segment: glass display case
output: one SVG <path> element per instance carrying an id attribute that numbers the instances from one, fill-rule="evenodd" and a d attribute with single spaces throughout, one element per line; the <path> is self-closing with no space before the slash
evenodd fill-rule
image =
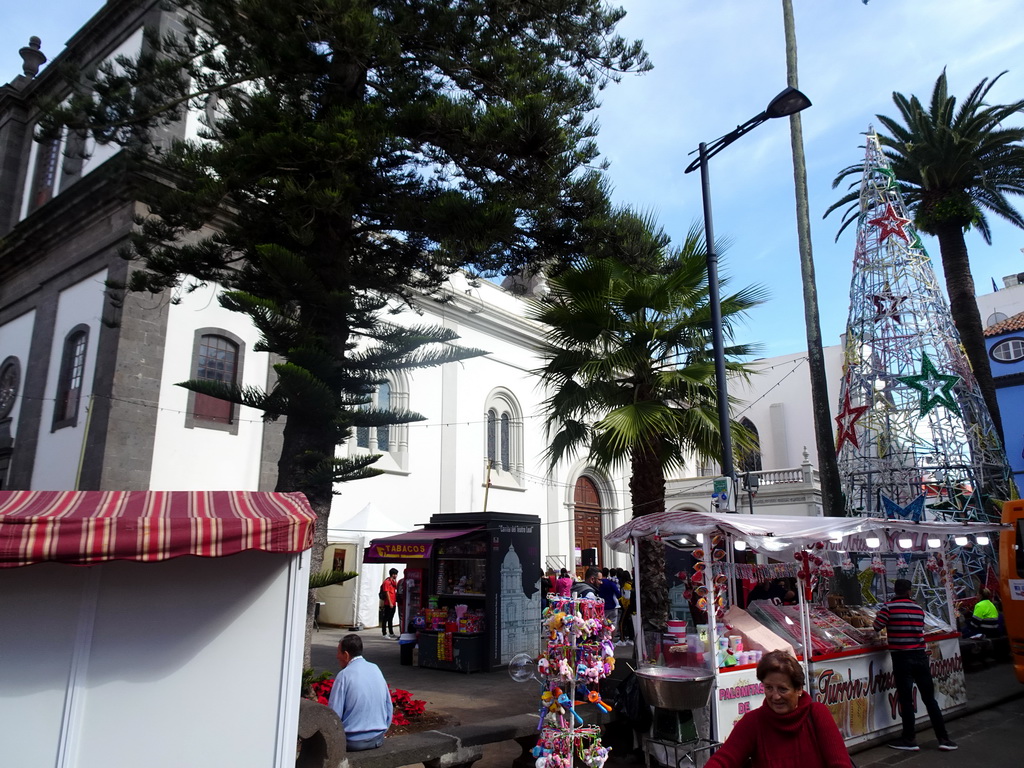
<path id="1" fill-rule="evenodd" d="M 436 570 L 435 593 L 438 597 L 456 596 L 460 598 L 483 598 L 486 594 L 486 560 L 482 557 L 456 556 L 446 556 L 438 555 Z"/>

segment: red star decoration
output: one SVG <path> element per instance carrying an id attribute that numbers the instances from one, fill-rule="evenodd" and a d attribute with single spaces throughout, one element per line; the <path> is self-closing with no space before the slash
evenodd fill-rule
<path id="1" fill-rule="evenodd" d="M 895 234 L 909 244 L 911 239 L 903 228 L 911 223 L 909 219 L 900 217 L 891 203 L 887 203 L 883 214 L 877 218 L 868 220 L 868 224 L 879 227 L 880 231 L 880 239 L 883 241 Z"/>
<path id="2" fill-rule="evenodd" d="M 876 313 L 873 319 L 876 322 L 880 322 L 886 319 L 891 319 L 896 323 L 902 324 L 900 308 L 903 303 L 907 300 L 908 296 L 898 296 L 891 293 L 883 293 L 881 294 L 873 294 L 866 296 L 872 301 L 875 306 Z"/>
<path id="3" fill-rule="evenodd" d="M 835 418 L 838 428 L 836 451 L 838 455 L 847 440 L 854 446 L 859 449 L 859 443 L 856 433 L 855 426 L 858 420 L 871 408 L 867 405 L 857 406 L 851 406 L 849 388 L 845 390 L 841 412 Z"/>

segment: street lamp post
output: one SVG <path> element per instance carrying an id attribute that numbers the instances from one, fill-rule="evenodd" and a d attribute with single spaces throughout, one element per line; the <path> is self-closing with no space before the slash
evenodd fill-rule
<path id="1" fill-rule="evenodd" d="M 749 511 L 752 516 L 754 513 L 754 508 L 753 499 L 757 492 L 759 487 L 759 476 L 748 471 L 745 472 L 744 481 L 744 485 L 748 495 L 748 499 Z"/>
<path id="2" fill-rule="evenodd" d="M 732 131 L 708 144 L 701 142 L 695 151 L 699 156 L 684 170 L 687 174 L 699 168 L 701 173 L 703 210 L 704 219 L 712 330 L 713 353 L 715 362 L 719 425 L 722 448 L 721 466 L 722 474 L 735 484 L 736 478 L 734 468 L 726 373 L 718 271 L 718 255 L 715 247 L 708 167 L 708 161 L 726 147 L 751 130 L 767 120 L 790 115 L 805 109 L 811 105 L 810 100 L 797 89 L 789 87 L 773 98 L 764 111 Z"/>

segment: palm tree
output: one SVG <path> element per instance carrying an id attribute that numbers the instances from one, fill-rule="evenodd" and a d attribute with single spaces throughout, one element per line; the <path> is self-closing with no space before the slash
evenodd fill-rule
<path id="1" fill-rule="evenodd" d="M 804 304 L 805 325 L 808 348 L 808 365 L 817 459 L 819 467 L 822 505 L 826 516 L 843 516 L 845 512 L 833 434 L 834 424 L 830 405 L 820 323 L 809 215 L 806 166 L 802 132 L 802 119 L 800 111 L 789 115 L 796 199 L 797 230 Z M 797 44 L 792 0 L 782 0 L 786 47 L 787 85 L 798 89 Z"/>
<path id="2" fill-rule="evenodd" d="M 974 88 L 957 111 L 956 98 L 948 94 L 945 69 L 935 83 L 929 107 L 926 111 L 916 96 L 892 95 L 903 122 L 881 115 L 876 116 L 891 136 L 878 135 L 918 230 L 937 236 L 953 320 L 990 414 L 1001 437 L 1002 429 L 994 384 L 988 361 L 964 232 L 972 227 L 978 230 L 988 245 L 992 243 L 986 212 L 992 212 L 1024 229 L 1024 219 L 1006 196 L 1024 194 L 1024 127 L 1002 127 L 1003 121 L 1024 109 L 1024 100 L 1004 105 L 988 105 L 984 99 L 1005 71 L 990 81 L 986 77 Z M 854 189 L 829 208 L 825 215 L 849 203 L 839 233 L 859 217 L 859 191 Z M 849 166 L 836 177 L 833 188 L 845 178 L 862 173 L 862 166 Z"/>
<path id="3" fill-rule="evenodd" d="M 626 210 L 613 215 L 612 231 L 601 251 L 550 279 L 550 295 L 532 303 L 531 316 L 549 327 L 538 349 L 545 366 L 538 372 L 552 394 L 545 402 L 549 440 L 547 457 L 552 466 L 565 456 L 583 452 L 596 468 L 611 469 L 629 464 L 633 516 L 665 510 L 665 470 L 683 466 L 688 454 L 705 460 L 720 455 L 720 445 L 705 248 L 698 226 L 691 229 L 682 247 L 672 251 L 669 239 L 651 219 Z M 639 566 L 645 616 L 656 626 L 664 626 L 667 604 L 663 544 L 651 541 L 641 550 Z M 764 290 L 753 286 L 722 298 L 723 332 L 730 339 L 735 320 L 764 300 Z M 755 352 L 750 345 L 731 345 L 725 349 L 731 371 L 744 376 L 750 371 L 737 359 Z M 738 450 L 750 449 L 753 438 L 738 424 L 734 425 Z"/>

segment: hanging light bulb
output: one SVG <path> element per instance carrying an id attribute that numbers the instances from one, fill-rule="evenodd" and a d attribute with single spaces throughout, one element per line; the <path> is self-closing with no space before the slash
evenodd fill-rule
<path id="1" fill-rule="evenodd" d="M 984 534 L 980 534 L 975 536 L 975 540 L 978 545 L 985 546 L 990 543 L 990 539 L 988 535 Z"/>
<path id="2" fill-rule="evenodd" d="M 936 537 L 929 537 L 927 541 L 928 548 L 937 549 L 941 546 L 941 540 Z"/>
<path id="3" fill-rule="evenodd" d="M 906 537 L 902 537 L 897 540 L 899 545 L 902 549 L 909 549 L 913 546 L 914 542 L 912 538 Z"/>
<path id="4" fill-rule="evenodd" d="M 954 540 L 955 544 L 959 546 L 964 546 L 968 544 L 968 537 L 961 535 L 955 537 Z"/>
<path id="5" fill-rule="evenodd" d="M 699 544 L 703 544 L 704 540 L 704 538 L 703 534 L 699 533 L 695 534 L 696 542 Z"/>
<path id="6" fill-rule="evenodd" d="M 737 540 L 734 544 L 736 551 L 745 551 L 747 547 L 747 543 L 741 540 Z"/>
<path id="7" fill-rule="evenodd" d="M 880 546 L 880 539 L 875 536 L 870 536 L 865 538 L 865 543 L 867 547 L 872 549 L 876 548 Z"/>

